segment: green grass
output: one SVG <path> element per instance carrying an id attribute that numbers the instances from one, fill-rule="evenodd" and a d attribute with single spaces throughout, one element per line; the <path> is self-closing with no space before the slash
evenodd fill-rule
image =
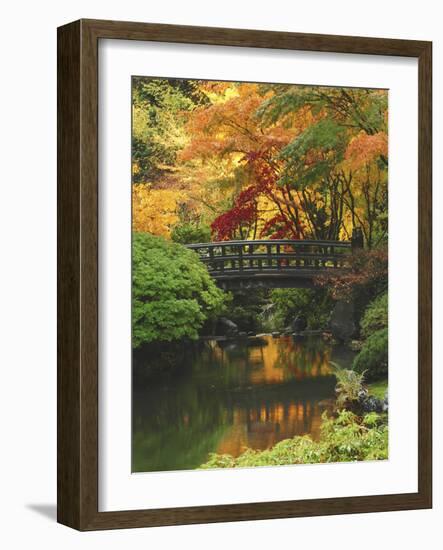
<path id="1" fill-rule="evenodd" d="M 379 381 L 368 384 L 368 388 L 369 394 L 374 396 L 379 399 L 384 399 L 386 392 L 388 388 L 388 379 L 384 379 Z"/>

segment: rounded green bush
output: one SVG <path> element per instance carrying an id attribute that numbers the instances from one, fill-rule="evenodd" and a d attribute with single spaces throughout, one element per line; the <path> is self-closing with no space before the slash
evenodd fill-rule
<path id="1" fill-rule="evenodd" d="M 136 348 L 143 344 L 158 341 L 174 341 L 184 338 L 197 339 L 198 331 L 206 320 L 220 311 L 224 303 L 224 294 L 216 285 L 196 253 L 179 244 L 145 233 L 133 233 L 132 305 L 132 331 L 133 347 Z"/>
<path id="2" fill-rule="evenodd" d="M 388 327 L 388 293 L 385 292 L 372 301 L 366 309 L 361 321 L 361 333 L 364 338 L 368 338 L 376 331 Z"/>
<path id="3" fill-rule="evenodd" d="M 360 373 L 365 372 L 365 380 L 373 380 L 387 375 L 388 371 L 388 329 L 384 328 L 375 332 L 367 339 L 358 355 L 355 358 L 353 364 L 353 369 Z"/>

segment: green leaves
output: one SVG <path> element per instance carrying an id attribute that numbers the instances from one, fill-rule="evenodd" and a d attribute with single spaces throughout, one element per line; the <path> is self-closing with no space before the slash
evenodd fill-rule
<path id="1" fill-rule="evenodd" d="M 141 344 L 156 341 L 170 341 L 186 338 L 196 339 L 200 328 L 207 319 L 221 310 L 225 299 L 222 291 L 218 289 L 195 253 L 178 244 L 168 242 L 161 238 L 144 233 L 133 233 L 133 346 L 137 349 Z"/>
<path id="2" fill-rule="evenodd" d="M 205 102 L 205 96 L 199 91 L 197 81 L 183 80 L 152 79 L 144 77 L 133 77 L 132 98 L 133 105 L 132 116 L 132 128 L 133 134 L 132 145 L 133 179 L 134 183 L 144 183 L 148 181 L 156 181 L 170 171 L 166 168 L 175 164 L 177 152 L 182 149 L 186 141 L 184 129 L 185 120 L 184 113 L 193 110 L 196 105 Z"/>
<path id="3" fill-rule="evenodd" d="M 303 133 L 282 150 L 281 155 L 282 158 L 300 158 L 312 149 L 324 152 L 335 149 L 339 146 L 342 140 L 341 135 L 344 128 L 331 119 L 323 119 L 317 123 L 308 127 Z"/>
<path id="4" fill-rule="evenodd" d="M 345 147 L 345 141 L 344 128 L 331 119 L 324 119 L 309 127 L 283 149 L 279 155 L 282 160 L 286 161 L 286 166 L 279 184 L 291 184 L 302 188 L 312 184 L 320 182 L 323 178 L 327 178 L 330 172 L 343 158 Z"/>
<path id="5" fill-rule="evenodd" d="M 340 408 L 358 401 L 360 391 L 363 389 L 364 376 L 365 372 L 359 373 L 349 369 L 343 369 L 333 364 L 334 368 L 334 373 L 337 379 L 336 391 L 337 395 L 337 406 Z"/>
<path id="6" fill-rule="evenodd" d="M 361 350 L 354 360 L 353 367 L 357 372 L 361 372 L 366 371 L 366 380 L 374 380 L 387 375 L 388 371 L 388 328 L 383 328 L 373 333 L 366 341 Z"/>
<path id="7" fill-rule="evenodd" d="M 301 315 L 306 317 L 308 328 L 314 330 L 324 328 L 328 322 L 333 305 L 332 301 L 328 295 L 327 290 L 321 289 L 303 289 L 276 289 L 271 291 L 271 299 L 274 304 L 270 320 L 272 323 L 272 331 L 276 328 L 280 330 L 284 328 L 292 322 L 296 316 Z"/>
<path id="8" fill-rule="evenodd" d="M 361 321 L 361 330 L 363 338 L 368 338 L 376 331 L 388 327 L 388 292 L 386 291 L 370 303 L 365 312 Z"/>
<path id="9" fill-rule="evenodd" d="M 289 85 L 277 85 L 269 85 L 267 89 L 271 89 L 278 94 L 270 98 L 262 103 L 257 111 L 256 116 L 261 119 L 264 125 L 270 125 L 274 124 L 286 116 L 294 113 L 304 106 L 308 101 L 310 94 L 307 88 L 301 87 L 297 89 Z"/>
<path id="10" fill-rule="evenodd" d="M 206 226 L 195 223 L 188 222 L 175 225 L 172 229 L 171 234 L 171 239 L 175 242 L 183 244 L 199 243 L 203 243 L 211 241 L 211 235 L 210 228 Z"/>

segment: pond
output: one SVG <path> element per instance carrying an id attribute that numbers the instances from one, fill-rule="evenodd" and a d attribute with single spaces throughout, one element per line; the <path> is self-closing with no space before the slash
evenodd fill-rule
<path id="1" fill-rule="evenodd" d="M 320 337 L 301 337 L 264 335 L 235 340 L 221 341 L 209 340 L 199 345 L 175 376 L 161 381 L 134 385 L 133 398 L 133 433 L 132 470 L 138 472 L 195 469 L 207 460 L 209 452 L 228 453 L 237 457 L 246 447 L 263 450 L 278 442 L 296 435 L 310 434 L 313 439 L 318 439 L 322 412 L 332 406 L 336 381 L 330 366 L 330 360 L 346 367 L 350 366 L 354 354 L 342 346 L 329 344 Z"/>

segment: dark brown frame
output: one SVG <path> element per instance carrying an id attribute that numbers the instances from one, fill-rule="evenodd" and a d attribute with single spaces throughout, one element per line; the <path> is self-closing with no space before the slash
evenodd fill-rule
<path id="1" fill-rule="evenodd" d="M 430 508 L 432 504 L 432 377 L 431 362 L 432 236 L 431 231 L 432 171 L 432 42 L 308 34 L 91 20 L 80 20 L 58 28 L 58 522 L 80 530 L 90 530 L 339 514 Z M 98 182 L 98 40 L 103 38 L 328 52 L 418 57 L 419 73 L 419 161 L 418 174 L 419 196 L 419 370 L 418 493 L 337 498 L 109 512 L 98 512 L 98 282 L 97 278 L 98 238 L 97 234 Z"/>

